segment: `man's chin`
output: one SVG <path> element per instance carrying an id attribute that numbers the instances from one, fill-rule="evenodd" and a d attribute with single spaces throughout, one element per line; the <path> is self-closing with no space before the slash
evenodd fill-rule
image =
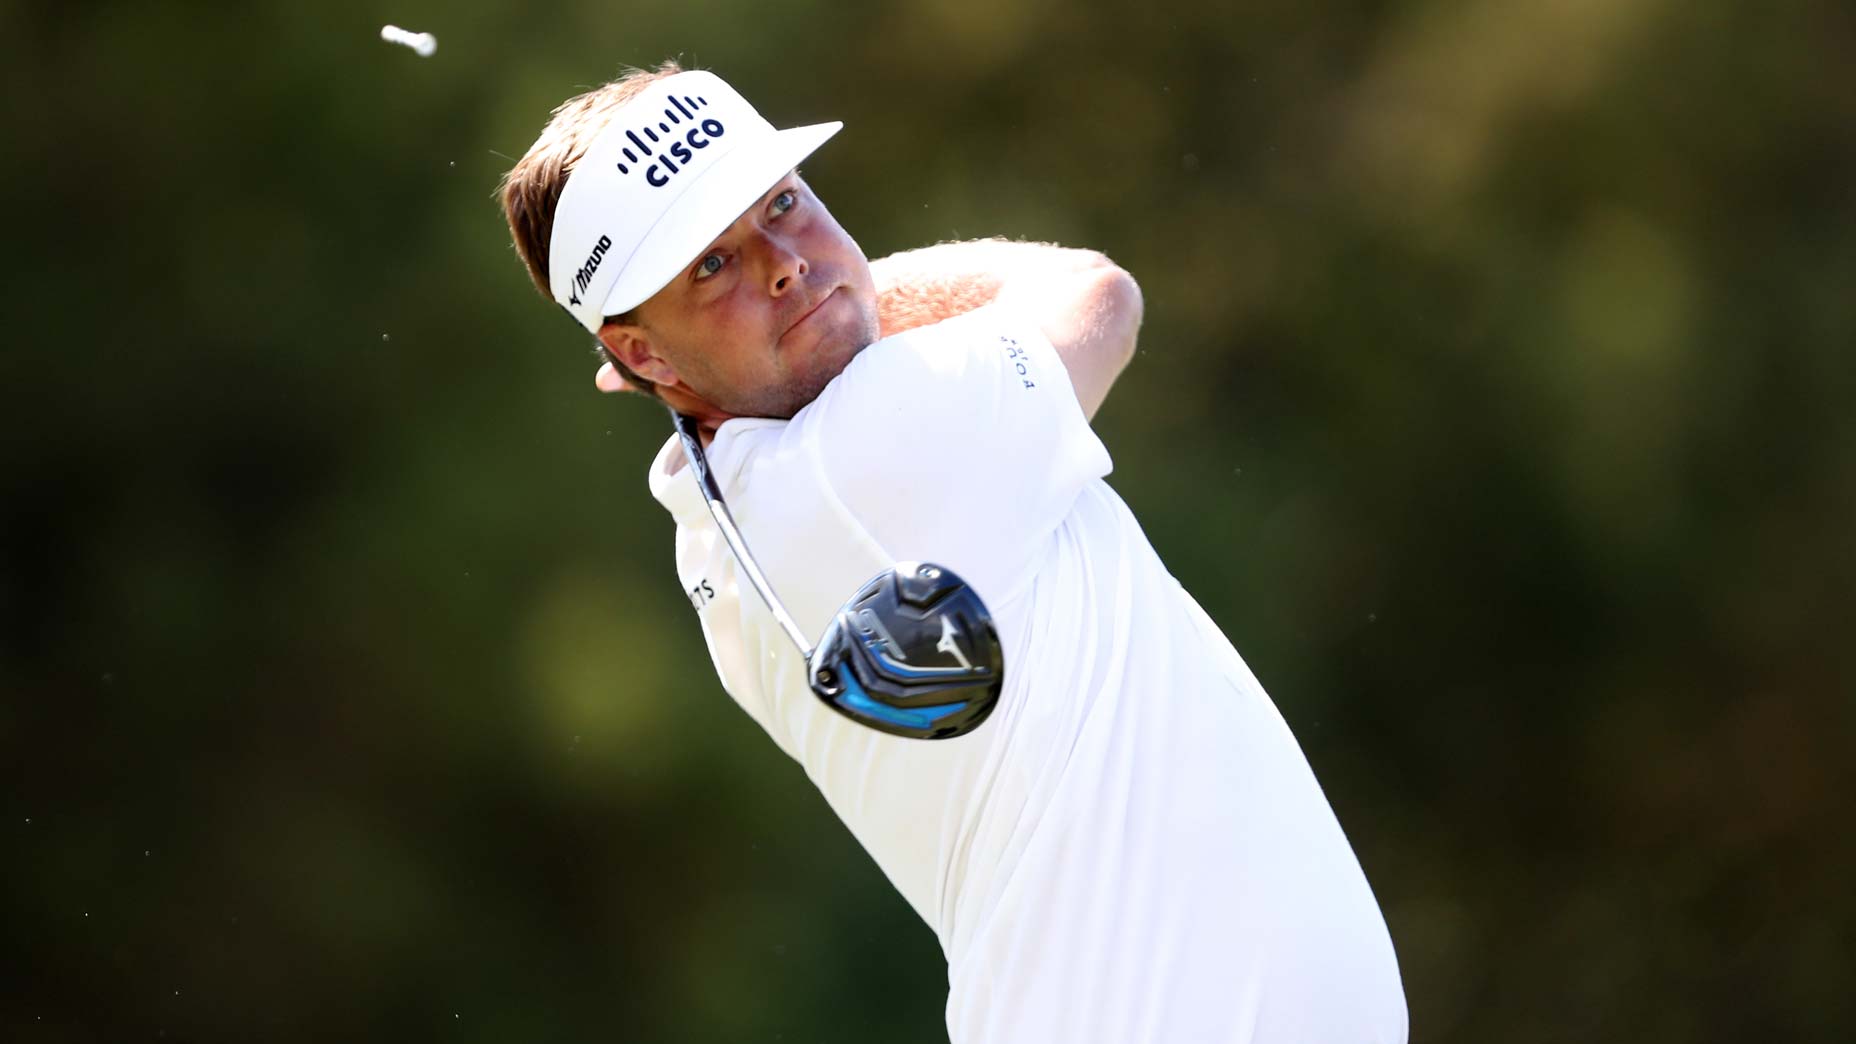
<path id="1" fill-rule="evenodd" d="M 789 363 L 803 363 L 789 367 L 787 378 L 777 386 L 758 389 L 725 408 L 733 416 L 789 419 L 817 398 L 848 366 L 854 358 L 877 339 L 878 331 L 873 309 L 868 316 L 859 314 L 825 332 L 815 344 L 799 350 L 803 355 L 789 356 Z M 785 353 L 792 350 L 784 346 L 776 346 L 776 352 Z"/>
<path id="2" fill-rule="evenodd" d="M 820 396 L 824 391 L 847 367 L 852 358 L 867 345 L 856 345 L 845 348 L 841 354 L 835 352 L 832 359 L 811 372 L 796 377 L 788 387 L 785 401 L 781 404 L 782 412 L 771 415 L 789 419 Z"/>
<path id="3" fill-rule="evenodd" d="M 816 345 L 809 360 L 813 364 L 792 387 L 805 399 L 791 409 L 795 412 L 814 399 L 847 368 L 853 359 L 876 340 L 878 332 L 874 318 L 857 315 L 838 325 Z"/>
<path id="4" fill-rule="evenodd" d="M 790 419 L 817 398 L 848 363 L 847 359 L 834 365 L 824 365 L 817 369 L 788 375 L 780 384 L 763 387 L 743 395 L 729 396 L 727 400 L 712 398 L 729 416 L 748 418 Z"/>

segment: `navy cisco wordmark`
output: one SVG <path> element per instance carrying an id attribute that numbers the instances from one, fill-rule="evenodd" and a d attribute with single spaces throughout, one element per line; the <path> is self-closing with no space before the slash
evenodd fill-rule
<path id="1" fill-rule="evenodd" d="M 671 106 L 663 109 L 667 121 L 660 121 L 655 132 L 649 125 L 639 128 L 651 143 L 670 142 L 663 152 L 655 152 L 639 134 L 638 130 L 627 130 L 626 135 L 638 150 L 637 154 L 630 148 L 622 148 L 627 161 L 634 165 L 641 163 L 641 156 L 657 158 L 644 168 L 645 180 L 653 187 L 663 187 L 680 169 L 677 163 L 688 164 L 696 157 L 691 150 L 706 148 L 712 140 L 723 135 L 726 127 L 714 118 L 698 120 L 693 110 L 708 106 L 707 98 L 672 95 Z M 620 175 L 629 175 L 630 169 L 625 161 L 616 165 Z M 686 120 L 689 125 L 686 129 L 681 129 Z"/>

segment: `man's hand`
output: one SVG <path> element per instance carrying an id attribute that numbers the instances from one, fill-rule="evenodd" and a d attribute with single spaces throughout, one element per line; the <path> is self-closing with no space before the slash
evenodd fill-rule
<path id="1" fill-rule="evenodd" d="M 607 361 L 601 365 L 596 374 L 596 385 L 599 391 L 609 393 L 616 392 L 633 391 L 637 390 L 618 372 L 611 362 Z"/>

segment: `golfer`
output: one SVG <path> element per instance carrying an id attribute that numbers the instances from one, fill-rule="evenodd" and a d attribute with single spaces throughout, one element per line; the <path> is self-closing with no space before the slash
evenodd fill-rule
<path id="1" fill-rule="evenodd" d="M 1096 253 L 997 241 L 940 245 L 870 263 L 795 167 L 841 128 L 836 123 L 777 131 L 716 75 L 668 66 L 632 73 L 563 104 L 505 181 L 502 199 L 516 246 L 540 289 L 600 342 L 609 361 L 597 383 L 647 394 L 698 422 L 714 476 L 770 581 L 804 632 L 816 636 L 859 585 L 899 561 L 932 560 L 958 571 L 991 608 L 1005 655 L 1005 687 L 993 715 L 971 734 L 935 743 L 887 735 L 834 712 L 809 690 L 804 661 L 739 572 L 673 437 L 650 466 L 649 489 L 676 520 L 676 571 L 704 632 L 722 686 L 803 769 L 940 941 L 949 964 L 948 1031 L 954 1044 L 1405 1041 L 1408 1019 L 1391 940 L 1363 873 L 1293 736 L 1239 654 L 1158 559 L 1129 510 L 1104 481 L 1111 458 L 1088 424 L 1135 350 L 1143 303 L 1133 279 Z"/>

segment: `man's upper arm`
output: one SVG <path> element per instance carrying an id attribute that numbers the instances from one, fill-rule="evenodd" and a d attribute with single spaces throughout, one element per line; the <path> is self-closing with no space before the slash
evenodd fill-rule
<path id="1" fill-rule="evenodd" d="M 1134 353 L 1143 311 L 1142 295 L 1132 276 L 1097 251 L 992 239 L 939 245 L 882 258 L 872 264 L 879 292 L 879 311 L 885 336 L 949 318 L 999 299 L 1037 323 L 1063 362 L 1085 416 L 1091 418 Z"/>

